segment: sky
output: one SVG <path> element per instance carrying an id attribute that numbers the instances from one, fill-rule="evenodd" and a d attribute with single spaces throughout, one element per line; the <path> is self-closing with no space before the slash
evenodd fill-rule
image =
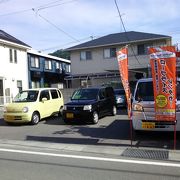
<path id="1" fill-rule="evenodd" d="M 46 53 L 51 53 L 59 49 L 63 49 L 100 37 L 110 34 L 128 31 L 135 31 L 159 34 L 171 36 L 174 45 L 180 44 L 180 0 L 116 0 L 124 25 L 125 29 L 123 27 L 119 16 L 117 7 L 114 0 L 25 0 L 0 0 L 0 29 L 6 32 L 27 44 L 36 50 Z"/>

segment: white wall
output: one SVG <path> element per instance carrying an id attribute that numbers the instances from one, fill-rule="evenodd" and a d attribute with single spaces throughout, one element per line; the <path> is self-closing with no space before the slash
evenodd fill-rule
<path id="1" fill-rule="evenodd" d="M 8 87 L 9 89 L 10 87 L 10 96 L 13 97 L 18 93 L 17 83 L 18 79 L 20 81 L 22 81 L 22 87 L 23 89 L 27 89 L 28 87 L 28 75 L 27 58 L 27 54 L 26 49 L 22 49 L 14 47 L 11 47 L 7 45 L 4 45 L 0 44 L 0 59 L 1 63 L 0 68 L 0 76 L 2 80 L 3 78 L 4 90 L 4 95 Z M 17 51 L 17 63 L 10 63 L 9 49 L 11 48 L 12 49 L 16 49 Z"/>

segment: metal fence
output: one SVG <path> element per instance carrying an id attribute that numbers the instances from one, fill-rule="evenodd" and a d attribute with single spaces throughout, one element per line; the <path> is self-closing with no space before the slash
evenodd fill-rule
<path id="1" fill-rule="evenodd" d="M 73 93 L 76 89 L 74 88 L 70 89 L 61 89 L 61 91 L 63 95 L 64 99 L 64 103 L 67 103 L 70 99 Z"/>

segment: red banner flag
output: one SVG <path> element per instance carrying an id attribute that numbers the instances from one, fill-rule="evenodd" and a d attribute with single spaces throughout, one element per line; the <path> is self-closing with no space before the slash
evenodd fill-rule
<path id="1" fill-rule="evenodd" d="M 127 102 L 128 108 L 128 115 L 130 119 L 131 115 L 131 95 L 129 83 L 128 72 L 128 50 L 126 46 L 125 48 L 123 48 L 117 52 L 117 57 L 119 68 L 120 75 L 121 79 L 126 95 Z"/>
<path id="2" fill-rule="evenodd" d="M 155 108 L 156 116 L 156 120 L 161 121 L 176 121 L 176 60 L 175 47 L 173 46 L 167 46 L 169 47 L 149 48 L 150 60 L 150 62 L 152 70 L 153 86 L 154 92 Z"/>

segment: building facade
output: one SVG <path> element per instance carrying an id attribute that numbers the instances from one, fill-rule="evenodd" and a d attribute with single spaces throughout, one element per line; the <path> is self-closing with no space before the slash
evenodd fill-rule
<path id="1" fill-rule="evenodd" d="M 111 34 L 94 40 L 71 47 L 66 50 L 70 52 L 71 59 L 72 75 L 65 79 L 72 82 L 72 87 L 77 87 L 85 85 L 98 85 L 114 81 L 120 81 L 119 75 L 118 64 L 116 56 L 116 51 L 127 45 L 128 47 L 128 61 L 130 81 L 135 81 L 139 78 L 143 76 L 148 76 L 149 66 L 149 57 L 147 53 L 148 47 L 160 46 L 164 46 L 171 45 L 171 37 L 169 36 L 147 33 L 138 32 L 130 31 L 131 32 Z"/>
<path id="2" fill-rule="evenodd" d="M 27 88 L 28 88 L 28 76 L 27 71 L 28 73 L 27 58 L 27 50 L 30 49 L 30 46 L 17 39 L 16 38 L 1 30 L 0 31 L 0 57 L 1 61 L 0 72 L 0 105 L 10 102 L 13 97 L 21 90 Z"/>
<path id="3" fill-rule="evenodd" d="M 11 102 L 12 100 L 19 91 L 31 88 L 46 87 L 57 87 L 62 89 L 68 87 L 69 82 L 64 80 L 65 77 L 70 75 L 70 71 L 71 71 L 70 67 L 71 63 L 70 60 L 65 59 L 52 56 L 42 53 L 38 52 L 34 50 L 28 45 L 14 37 L 4 31 L 0 30 L 0 57 L 1 61 L 0 72 L 0 105 Z"/>
<path id="4" fill-rule="evenodd" d="M 55 87 L 60 88 L 62 89 L 67 87 L 68 86 L 67 81 L 64 81 L 64 78 L 69 75 L 70 75 L 70 60 L 65 59 L 41 53 L 33 50 L 29 50 L 28 53 L 28 74 L 29 84 L 29 88 L 48 87 Z"/>

